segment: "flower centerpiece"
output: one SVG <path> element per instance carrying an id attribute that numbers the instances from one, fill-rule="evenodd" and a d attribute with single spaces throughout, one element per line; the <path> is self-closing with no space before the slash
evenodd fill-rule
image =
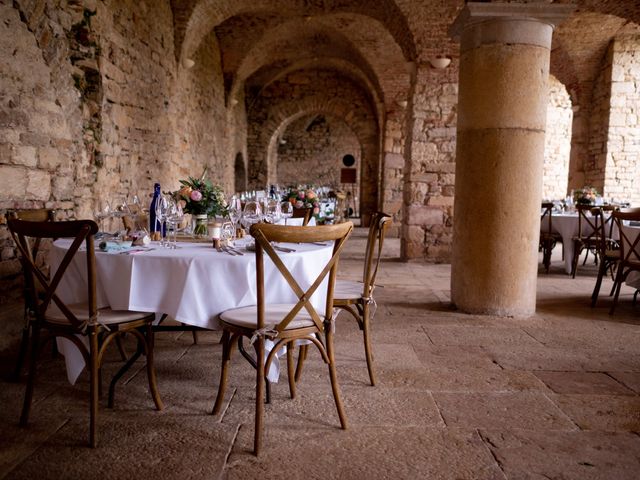
<path id="1" fill-rule="evenodd" d="M 205 235 L 207 232 L 207 217 L 224 216 L 227 214 L 227 204 L 224 192 L 220 186 L 212 184 L 209 180 L 205 180 L 206 168 L 199 180 L 189 176 L 187 180 L 180 180 L 181 188 L 174 195 L 176 201 L 180 202 L 184 212 L 192 214 L 196 221 L 194 229 L 194 235 Z"/>
<path id="2" fill-rule="evenodd" d="M 311 187 L 305 186 L 300 186 L 296 187 L 290 187 L 283 200 L 293 203 L 294 208 L 313 208 L 313 214 L 317 215 L 320 211 L 318 198 L 315 192 Z"/>
<path id="3" fill-rule="evenodd" d="M 596 198 L 599 194 L 595 188 L 590 186 L 586 186 L 580 189 L 574 191 L 573 199 L 575 204 L 587 205 L 591 205 L 595 203 Z"/>

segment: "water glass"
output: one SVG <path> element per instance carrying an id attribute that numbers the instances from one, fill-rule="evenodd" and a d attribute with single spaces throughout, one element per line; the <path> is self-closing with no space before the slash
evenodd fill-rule
<path id="1" fill-rule="evenodd" d="M 169 200 L 167 196 L 161 195 L 157 198 L 156 207 L 156 218 L 158 223 L 160 227 L 161 239 L 160 243 L 162 247 L 169 247 L 165 240 L 166 232 L 166 224 L 167 216 L 169 209 Z"/>
<path id="2" fill-rule="evenodd" d="M 285 219 L 285 224 L 286 226 L 287 219 L 292 217 L 293 215 L 293 206 L 290 201 L 285 201 L 280 203 L 280 213 L 281 217 Z"/>

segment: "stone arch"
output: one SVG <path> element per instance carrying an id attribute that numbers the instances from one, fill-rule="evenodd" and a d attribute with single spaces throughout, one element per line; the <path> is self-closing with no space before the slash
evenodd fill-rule
<path id="1" fill-rule="evenodd" d="M 319 94 L 292 101 L 284 101 L 273 104 L 269 109 L 268 119 L 260 125 L 260 131 L 256 144 L 252 150 L 254 156 L 250 158 L 251 186 L 263 186 L 270 182 L 274 164 L 277 158 L 278 138 L 293 121 L 310 114 L 324 114 L 343 119 L 360 141 L 361 155 L 360 211 L 365 225 L 371 213 L 377 209 L 380 177 L 379 127 L 373 109 L 358 105 L 347 99 L 326 94 Z M 266 156 L 259 162 L 259 152 Z"/>
<path id="2" fill-rule="evenodd" d="M 174 42 L 181 61 L 189 57 L 196 51 L 206 35 L 216 26 L 236 15 L 254 12 L 269 11 L 278 12 L 283 15 L 307 17 L 335 12 L 359 14 L 374 18 L 384 25 L 400 47 L 406 60 L 411 61 L 416 58 L 416 48 L 412 33 L 404 13 L 393 0 L 378 0 L 374 2 L 367 0 L 355 0 L 334 6 L 331 1 L 323 0 L 316 2 L 293 2 L 289 0 L 235 0 L 231 2 L 222 2 L 218 0 L 202 0 L 193 2 L 174 8 L 176 20 L 181 22 L 176 24 Z"/>
<path id="3" fill-rule="evenodd" d="M 573 116 L 572 107 L 572 101 L 566 87 L 554 76 L 550 74 L 549 78 L 547 116 L 544 157 L 542 198 L 549 200 L 561 199 L 566 196 L 568 183 L 571 143 L 571 133 Z"/>
<path id="4" fill-rule="evenodd" d="M 247 180 L 246 167 L 243 155 L 241 152 L 238 152 L 235 157 L 234 166 L 235 190 L 237 192 L 245 191 L 247 188 Z"/>

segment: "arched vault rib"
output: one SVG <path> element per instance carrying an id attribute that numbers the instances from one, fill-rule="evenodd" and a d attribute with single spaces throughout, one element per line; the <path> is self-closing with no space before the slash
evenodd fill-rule
<path id="1" fill-rule="evenodd" d="M 180 52 L 180 61 L 191 57 L 207 34 L 215 27 L 233 16 L 247 13 L 265 11 L 275 11 L 284 16 L 310 17 L 340 12 L 363 15 L 376 19 L 383 24 L 400 47 L 405 61 L 413 61 L 416 57 L 416 49 L 413 37 L 405 16 L 393 0 L 352 0 L 348 1 L 332 0 L 321 0 L 313 3 L 303 0 L 237 0 L 226 2 L 218 0 L 202 0 L 194 4 L 187 2 L 185 6 L 174 4 L 174 16 L 184 22 L 176 26 L 175 38 L 176 52 Z M 185 18 L 189 19 L 184 23 Z"/>

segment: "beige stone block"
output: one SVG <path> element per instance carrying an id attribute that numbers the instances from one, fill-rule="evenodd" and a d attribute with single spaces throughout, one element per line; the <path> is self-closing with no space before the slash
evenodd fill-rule
<path id="1" fill-rule="evenodd" d="M 29 170 L 26 191 L 27 196 L 39 200 L 48 200 L 51 194 L 51 175 L 47 172 L 36 170 Z"/>
<path id="2" fill-rule="evenodd" d="M 13 159 L 12 163 L 29 167 L 35 167 L 37 164 L 36 148 L 28 146 L 17 146 L 14 150 Z"/>
<path id="3" fill-rule="evenodd" d="M 403 168 L 405 162 L 403 156 L 399 154 L 387 153 L 385 156 L 385 168 L 392 169 Z"/>
<path id="4" fill-rule="evenodd" d="M 410 225 L 439 225 L 444 222 L 444 218 L 442 209 L 438 207 L 434 207 L 417 205 L 413 205 L 409 207 L 407 220 Z"/>
<path id="5" fill-rule="evenodd" d="M 549 69 L 549 49 L 526 45 L 487 45 L 462 54 L 460 74 L 460 91 L 458 107 L 458 131 L 487 128 L 523 128 L 544 131 L 546 123 L 547 97 L 548 92 L 547 85 Z"/>
<path id="6" fill-rule="evenodd" d="M 60 155 L 58 150 L 54 148 L 48 147 L 40 147 L 38 153 L 39 160 L 38 165 L 41 169 L 53 170 L 59 165 L 60 161 Z"/>
<path id="7" fill-rule="evenodd" d="M 453 206 L 454 202 L 454 197 L 450 196 L 429 196 L 427 204 L 430 206 Z"/>
<path id="8" fill-rule="evenodd" d="M 611 95 L 613 96 L 619 94 L 631 94 L 635 93 L 635 86 L 634 82 L 613 82 L 611 85 Z"/>
<path id="9" fill-rule="evenodd" d="M 2 188 L 0 188 L 0 200 L 21 199 L 25 196 L 27 185 L 27 169 L 21 167 L 4 165 L 0 165 L 0 178 L 2 178 Z"/>

